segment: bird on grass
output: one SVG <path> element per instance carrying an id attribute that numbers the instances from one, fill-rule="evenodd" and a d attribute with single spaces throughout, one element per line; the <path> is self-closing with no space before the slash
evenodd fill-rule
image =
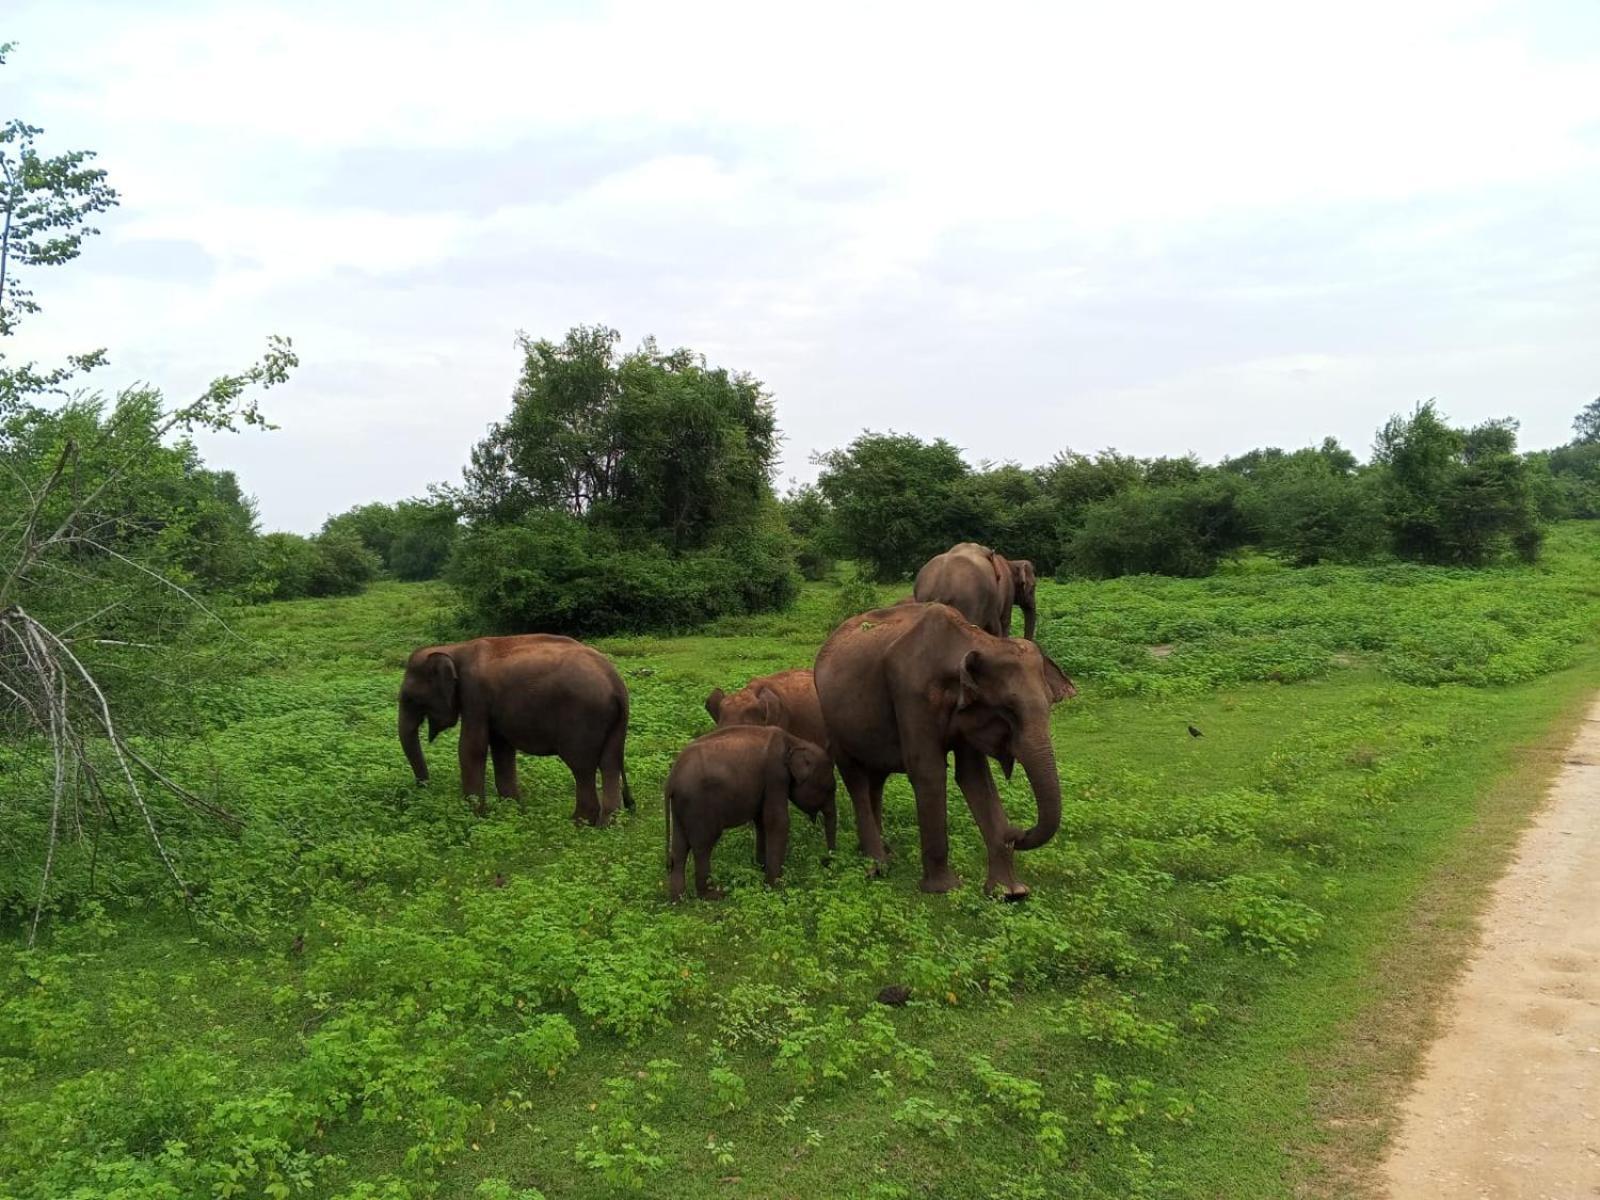
<path id="1" fill-rule="evenodd" d="M 1187 730 L 1190 736 L 1194 738 L 1200 738 L 1204 736 L 1200 730 L 1193 725 L 1189 723 Z"/>

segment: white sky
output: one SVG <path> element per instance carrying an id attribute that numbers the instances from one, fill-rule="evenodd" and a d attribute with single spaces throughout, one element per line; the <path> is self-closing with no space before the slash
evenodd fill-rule
<path id="1" fill-rule="evenodd" d="M 269 332 L 292 336 L 304 366 L 267 404 L 280 432 L 206 439 L 208 461 L 237 470 L 270 527 L 311 531 L 330 512 L 457 479 L 471 443 L 506 412 L 518 367 L 514 332 L 554 337 L 581 321 L 692 348 L 768 383 L 787 439 L 780 482 L 815 475 L 808 459 L 869 427 L 948 437 L 977 459 L 1045 462 L 1060 448 L 1216 456 L 1337 436 L 1364 457 L 1382 420 L 1431 396 L 1458 423 L 1515 414 L 1528 447 L 1564 442 L 1573 413 L 1600 392 L 1600 2 L 1481 2 L 920 4 L 224 2 L 5 0 L 0 36 L 19 45 L 0 77 L 0 111 L 46 127 L 46 147 L 96 149 L 124 202 L 74 266 L 32 276 L 46 313 L 23 327 L 7 353 L 43 359 L 106 344 L 106 389 L 142 378 L 179 397 L 257 356 Z"/>

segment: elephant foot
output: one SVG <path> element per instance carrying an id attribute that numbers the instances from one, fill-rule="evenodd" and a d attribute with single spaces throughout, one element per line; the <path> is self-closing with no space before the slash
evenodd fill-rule
<path id="1" fill-rule="evenodd" d="M 926 871 L 919 885 L 921 891 L 937 894 L 946 893 L 960 888 L 963 884 L 960 878 L 947 864 L 941 867 Z"/>
<path id="2" fill-rule="evenodd" d="M 473 811 L 476 816 L 482 818 L 488 816 L 488 807 L 486 798 L 482 797 L 477 797 L 473 803 Z"/>
<path id="3" fill-rule="evenodd" d="M 1030 889 L 1024 884 L 1014 879 L 1003 879 L 992 876 L 985 883 L 985 895 L 996 896 L 1008 902 L 1014 902 L 1024 900 L 1030 893 Z"/>
<path id="4" fill-rule="evenodd" d="M 887 876 L 888 872 L 887 863 L 881 860 L 873 859 L 868 863 L 866 872 L 867 878 L 872 879 L 883 878 Z"/>
<path id="5" fill-rule="evenodd" d="M 699 890 L 697 894 L 700 899 L 705 900 L 720 900 L 725 898 L 726 894 L 725 890 L 719 887 L 708 885 L 705 889 Z"/>

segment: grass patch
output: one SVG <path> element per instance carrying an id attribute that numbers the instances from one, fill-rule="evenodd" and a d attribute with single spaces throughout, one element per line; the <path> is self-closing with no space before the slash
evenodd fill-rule
<path id="1" fill-rule="evenodd" d="M 556 763 L 525 761 L 526 812 L 503 802 L 478 821 L 457 796 L 452 734 L 431 747 L 434 784 L 415 789 L 394 740 L 392 703 L 406 652 L 449 631 L 449 595 L 432 585 L 383 585 L 358 598 L 274 605 L 245 615 L 256 669 L 205 697 L 211 731 L 164 752 L 186 778 L 208 779 L 249 822 L 238 839 L 176 825 L 188 872 L 245 935 L 195 934 L 170 909 L 157 868 L 129 842 L 106 847 L 91 891 L 85 851 L 65 854 L 49 941 L 34 952 L 0 948 L 0 1195 L 45 1196 L 617 1196 L 1266 1196 L 1349 1193 L 1379 1150 L 1387 1102 L 1428 1030 L 1426 1015 L 1470 939 L 1471 915 L 1538 794 L 1560 736 L 1600 677 L 1596 530 L 1562 528 L 1540 569 L 1475 572 L 1389 568 L 1256 571 L 1197 582 L 1155 579 L 1041 586 L 1042 640 L 1083 689 L 1054 719 L 1065 794 L 1062 835 L 1020 863 L 1034 896 L 1020 907 L 917 892 L 911 796 L 902 779 L 885 796 L 886 833 L 901 859 L 881 882 L 848 855 L 825 868 L 819 830 L 796 829 L 785 889 L 763 887 L 748 835 L 733 834 L 715 864 L 730 897 L 720 904 L 664 903 L 659 787 L 678 748 L 710 724 L 700 704 L 708 690 L 809 660 L 844 603 L 839 587 L 809 585 L 791 612 L 725 621 L 698 636 L 604 641 L 634 694 L 628 765 L 640 810 L 607 831 L 570 827 L 570 780 Z M 956 801 L 951 853 L 970 882 L 982 878 L 982 844 Z M 1001 785 L 1016 823 L 1032 819 L 1027 786 Z M 0 774 L 0 798 L 25 796 L 26 773 Z M 26 897 L 32 864 L 13 864 L 2 878 Z M 910 989 L 902 1008 L 875 1002 L 886 984 Z"/>

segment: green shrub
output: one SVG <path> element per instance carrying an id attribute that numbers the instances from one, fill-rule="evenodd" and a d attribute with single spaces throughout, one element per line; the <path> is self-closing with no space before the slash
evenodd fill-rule
<path id="1" fill-rule="evenodd" d="M 675 556 L 655 543 L 624 544 L 613 534 L 565 514 L 535 510 L 514 523 L 473 528 L 463 535 L 450 562 L 446 577 L 458 589 L 473 629 L 504 632 L 556 632 L 581 637 L 624 631 L 692 629 L 722 615 L 771 611 L 790 603 L 798 585 L 790 564 L 786 530 L 769 521 L 740 540 Z"/>

